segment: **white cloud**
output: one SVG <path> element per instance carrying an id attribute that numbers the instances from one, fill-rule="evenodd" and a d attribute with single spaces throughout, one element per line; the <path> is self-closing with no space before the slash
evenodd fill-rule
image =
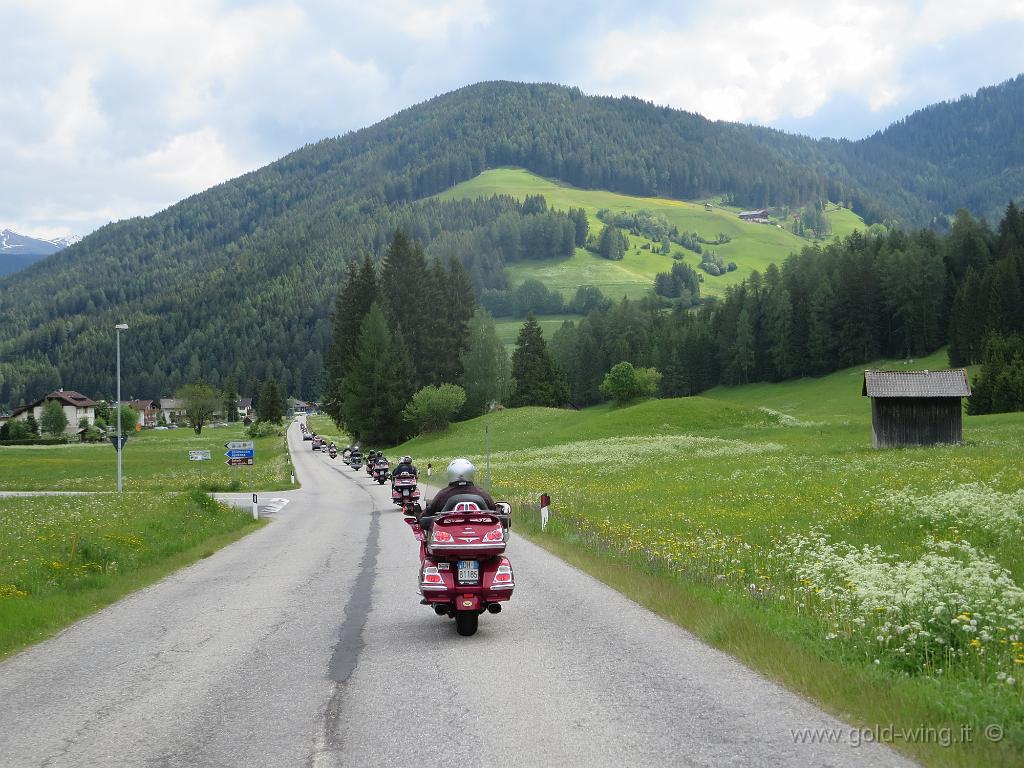
<path id="1" fill-rule="evenodd" d="M 705 4 L 704 11 L 682 29 L 667 18 L 643 18 L 630 27 L 612 30 L 592 45 L 590 88 L 603 92 L 629 91 L 652 100 L 724 120 L 771 122 L 785 116 L 800 118 L 811 115 L 837 94 L 850 94 L 864 99 L 872 111 L 893 104 L 906 89 L 901 65 L 908 53 L 923 45 L 935 45 L 999 21 L 1024 19 L 1024 1 L 996 2 L 981 0 L 968 5 L 954 0 L 932 0 L 915 9 L 880 0 L 866 0 L 828 4 L 798 0 L 779 0 L 768 5 L 729 1 Z"/>
<path id="2" fill-rule="evenodd" d="M 249 169 L 231 154 L 213 129 L 208 127 L 199 130 L 174 136 L 162 146 L 142 157 L 130 161 L 129 170 L 149 177 L 159 182 L 168 182 L 182 196 L 205 189 L 229 178 L 239 175 Z"/>

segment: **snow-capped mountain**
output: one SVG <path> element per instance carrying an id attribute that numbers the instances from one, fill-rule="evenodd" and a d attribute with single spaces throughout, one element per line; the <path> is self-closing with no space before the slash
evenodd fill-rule
<path id="1" fill-rule="evenodd" d="M 53 254 L 72 244 L 78 242 L 81 238 L 76 236 L 48 239 L 36 238 L 18 233 L 8 228 L 0 230 L 0 275 L 13 273 L 40 259 Z"/>

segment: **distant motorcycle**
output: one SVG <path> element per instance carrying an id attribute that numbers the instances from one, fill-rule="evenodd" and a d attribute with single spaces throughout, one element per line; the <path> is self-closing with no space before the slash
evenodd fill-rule
<path id="1" fill-rule="evenodd" d="M 372 471 L 372 476 L 381 486 L 385 483 L 389 476 L 389 472 L 390 465 L 386 458 L 381 457 L 375 462 Z"/>
<path id="2" fill-rule="evenodd" d="M 363 459 L 361 453 L 357 453 L 353 452 L 350 458 L 349 464 L 352 469 L 357 470 L 361 468 Z"/>
<path id="3" fill-rule="evenodd" d="M 351 448 L 345 448 L 342 453 L 342 459 L 345 464 L 350 464 L 352 452 Z"/>
<path id="4" fill-rule="evenodd" d="M 421 493 L 418 487 L 417 477 L 412 472 L 404 472 L 393 477 L 392 488 L 392 502 L 401 507 L 404 514 L 418 516 L 421 510 L 420 505 Z"/>
<path id="5" fill-rule="evenodd" d="M 338 453 L 336 448 L 334 447 L 330 447 L 328 452 L 329 456 L 332 460 L 337 458 Z"/>

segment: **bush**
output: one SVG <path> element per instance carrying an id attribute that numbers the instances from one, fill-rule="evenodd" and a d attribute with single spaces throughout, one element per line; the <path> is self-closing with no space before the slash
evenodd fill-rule
<path id="1" fill-rule="evenodd" d="M 641 398 L 651 397 L 655 394 L 661 375 L 655 368 L 636 368 L 627 362 L 620 362 L 614 366 L 605 377 L 599 389 L 602 393 L 614 399 L 618 405 L 625 404 Z"/>
<path id="2" fill-rule="evenodd" d="M 280 431 L 281 426 L 272 422 L 266 421 L 257 421 L 251 423 L 246 427 L 245 432 L 248 437 L 252 439 L 274 435 Z"/>
<path id="3" fill-rule="evenodd" d="M 418 432 L 445 430 L 453 415 L 462 408 L 466 398 L 465 392 L 459 385 L 443 384 L 439 387 L 427 386 L 418 391 L 403 411 L 403 417 L 416 428 Z"/>

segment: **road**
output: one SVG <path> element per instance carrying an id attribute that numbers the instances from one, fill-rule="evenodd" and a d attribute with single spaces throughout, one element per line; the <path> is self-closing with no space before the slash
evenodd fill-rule
<path id="1" fill-rule="evenodd" d="M 295 425 L 288 431 L 301 490 L 271 493 L 273 522 L 214 555 L 74 625 L 53 638 L 0 664 L 0 766 L 285 766 L 628 766 L 883 766 L 907 764 L 885 747 L 794 743 L 793 728 L 846 728 L 843 724 L 532 544 L 514 536 L 508 553 L 516 569 L 517 590 L 502 615 L 484 615 L 474 638 L 458 637 L 451 622 L 417 603 L 415 542 L 382 486 L 303 445 Z"/>

